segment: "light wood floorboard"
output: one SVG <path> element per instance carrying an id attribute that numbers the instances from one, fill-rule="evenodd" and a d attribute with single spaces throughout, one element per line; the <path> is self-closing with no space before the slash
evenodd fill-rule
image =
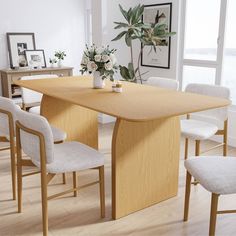
<path id="1" fill-rule="evenodd" d="M 208 231 L 211 195 L 199 185 L 192 188 L 190 207 L 189 221 L 184 223 L 182 220 L 183 216 L 184 191 L 185 183 L 185 171 L 183 165 L 183 139 L 182 141 L 180 167 L 179 190 L 178 196 L 166 201 L 128 216 L 116 221 L 111 220 L 111 137 L 113 124 L 100 126 L 99 130 L 100 136 L 99 143 L 100 151 L 105 154 L 106 159 L 105 168 L 106 196 L 106 219 L 100 219 L 99 200 L 99 190 L 98 186 L 94 186 L 81 190 L 76 198 L 71 194 L 65 197 L 49 201 L 49 235 L 59 236 L 69 235 L 94 236 L 101 235 L 105 236 L 136 235 L 140 236 L 157 235 L 175 236 L 182 235 L 186 236 L 191 235 L 197 235 L 201 236 L 208 235 Z M 8 151 L 0 152 L 0 236 L 11 235 L 41 235 L 41 210 L 40 179 L 38 175 L 28 177 L 23 180 L 23 213 L 18 214 L 16 201 L 12 201 L 10 167 L 10 160 Z M 228 215 L 219 215 L 217 221 L 216 235 L 236 235 L 236 215 L 232 214 Z M 49 193 L 55 193 L 72 185 L 72 175 L 67 175 L 67 185 L 63 185 L 61 175 L 57 176 L 50 184 Z M 222 196 L 219 203 L 219 209 L 236 209 L 236 195 Z M 78 173 L 78 181 L 81 185 L 98 178 L 98 172 L 93 170 Z M 221 155 L 222 151 L 220 149 L 207 153 L 207 155 Z M 229 147 L 229 155 L 236 156 L 236 149 Z M 214 143 L 209 141 L 202 144 L 203 149 Z M 190 154 L 194 153 L 193 149 L 194 145 L 190 141 Z"/>

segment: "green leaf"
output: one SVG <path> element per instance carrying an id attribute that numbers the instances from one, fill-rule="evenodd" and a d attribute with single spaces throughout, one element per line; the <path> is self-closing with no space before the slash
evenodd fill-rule
<path id="1" fill-rule="evenodd" d="M 130 78 L 134 79 L 133 78 L 135 77 L 134 70 L 133 63 L 128 63 L 128 67 Z"/>
<path id="2" fill-rule="evenodd" d="M 119 3 L 119 7 L 121 12 L 125 19 L 129 22 L 128 15 L 127 11 L 124 10 L 120 4 Z"/>
<path id="3" fill-rule="evenodd" d="M 125 28 L 129 27 L 129 25 L 125 23 L 119 22 L 113 22 L 118 25 L 113 29 Z"/>
<path id="4" fill-rule="evenodd" d="M 120 73 L 122 77 L 126 80 L 131 80 L 129 73 L 128 67 L 127 69 L 125 66 L 119 66 L 120 70 Z"/>
<path id="5" fill-rule="evenodd" d="M 131 47 L 131 44 L 132 38 L 130 34 L 131 33 L 127 33 L 125 36 L 125 41 L 128 47 Z"/>
<path id="6" fill-rule="evenodd" d="M 120 33 L 113 39 L 112 40 L 112 41 L 116 41 L 120 39 L 126 34 L 127 34 L 127 31 L 124 31 Z"/>

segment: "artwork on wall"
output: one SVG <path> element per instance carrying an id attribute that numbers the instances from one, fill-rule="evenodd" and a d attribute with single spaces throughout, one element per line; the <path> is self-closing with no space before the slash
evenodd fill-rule
<path id="1" fill-rule="evenodd" d="M 26 49 L 27 50 L 35 50 L 36 46 L 35 45 L 35 38 L 34 33 L 7 33 L 7 39 L 9 55 L 10 62 L 10 66 L 11 68 L 22 67 L 27 66 L 27 62 L 25 54 Z"/>
<path id="2" fill-rule="evenodd" d="M 31 68 L 45 68 L 46 66 L 46 62 L 45 57 L 44 50 L 40 49 L 41 50 L 25 50 L 25 54 L 27 63 Z"/>
<path id="3" fill-rule="evenodd" d="M 163 46 L 156 46 L 156 53 L 152 46 L 146 46 L 143 48 L 141 60 L 141 64 L 142 66 L 159 68 L 169 69 L 170 67 L 170 57 L 171 39 L 170 38 L 166 39 L 163 39 L 163 43 L 162 41 Z M 145 5 L 143 17 L 143 22 L 146 23 L 151 24 L 164 23 L 168 26 L 167 27 L 166 31 L 171 32 L 171 28 L 172 8 L 172 3 L 162 3 L 164 4 Z"/>

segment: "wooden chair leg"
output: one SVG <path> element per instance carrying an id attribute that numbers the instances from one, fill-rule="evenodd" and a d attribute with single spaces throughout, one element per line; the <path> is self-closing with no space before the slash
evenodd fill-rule
<path id="1" fill-rule="evenodd" d="M 21 213 L 22 211 L 22 167 L 20 162 L 18 162 L 17 167 L 17 182 L 18 188 L 17 186 L 18 198 L 17 196 L 18 202 L 18 213 Z"/>
<path id="2" fill-rule="evenodd" d="M 226 127 L 224 129 L 223 142 L 224 142 L 223 149 L 223 156 L 227 156 L 228 146 L 227 131 L 227 124 L 225 125 Z"/>
<path id="3" fill-rule="evenodd" d="M 200 140 L 196 140 L 195 143 L 195 156 L 199 156 L 200 154 Z M 198 184 L 198 182 L 195 178 L 193 184 L 196 185 Z"/>
<path id="4" fill-rule="evenodd" d="M 210 236 L 214 236 L 215 234 L 216 223 L 217 213 L 218 201 L 219 195 L 217 194 L 212 193 L 211 204 L 210 221 L 209 234 Z"/>
<path id="5" fill-rule="evenodd" d="M 48 234 L 48 210 L 47 193 L 47 177 L 46 172 L 41 172 L 41 187 L 42 203 L 42 213 L 43 229 L 43 236 L 47 236 Z"/>
<path id="6" fill-rule="evenodd" d="M 185 142 L 185 152 L 184 159 L 186 160 L 188 157 L 188 147 L 189 141 L 186 137 Z"/>
<path id="7" fill-rule="evenodd" d="M 16 163 L 15 148 L 15 144 L 12 148 L 12 144 L 10 148 L 11 156 L 11 166 L 12 182 L 12 188 L 13 200 L 16 200 Z"/>
<path id="8" fill-rule="evenodd" d="M 191 176 L 189 172 L 187 172 L 186 179 L 185 197 L 184 210 L 184 221 L 187 221 L 188 220 L 189 206 L 190 195 L 191 189 Z"/>
<path id="9" fill-rule="evenodd" d="M 63 184 L 66 184 L 66 174 L 64 172 L 62 175 Z"/>
<path id="10" fill-rule="evenodd" d="M 200 154 L 200 140 L 196 140 L 195 143 L 195 156 L 199 156 Z"/>
<path id="11" fill-rule="evenodd" d="M 100 202 L 101 214 L 101 218 L 104 218 L 105 216 L 105 191 L 104 176 L 104 166 L 101 166 L 99 169 L 99 179 L 100 195 Z"/>
<path id="12" fill-rule="evenodd" d="M 77 188 L 77 177 L 76 172 L 73 172 L 73 188 Z M 77 197 L 77 190 L 75 190 L 74 193 L 74 197 Z"/>

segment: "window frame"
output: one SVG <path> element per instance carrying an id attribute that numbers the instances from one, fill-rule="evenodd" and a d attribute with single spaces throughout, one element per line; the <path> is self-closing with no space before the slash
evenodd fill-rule
<path id="1" fill-rule="evenodd" d="M 222 72 L 223 66 L 224 48 L 225 38 L 226 24 L 227 8 L 228 0 L 221 0 L 220 5 L 219 27 L 218 28 L 217 49 L 217 57 L 215 61 L 213 59 L 212 61 L 208 60 L 185 59 L 184 56 L 185 43 L 186 27 L 186 17 L 187 1 L 191 1 L 189 0 L 184 0 L 182 1 L 181 10 L 182 14 L 180 14 L 180 38 L 179 65 L 179 70 L 178 75 L 180 86 L 180 90 L 184 89 L 183 88 L 183 72 L 184 66 L 215 68 L 216 69 L 215 78 L 215 84 L 217 85 L 221 85 L 222 83 Z"/>

